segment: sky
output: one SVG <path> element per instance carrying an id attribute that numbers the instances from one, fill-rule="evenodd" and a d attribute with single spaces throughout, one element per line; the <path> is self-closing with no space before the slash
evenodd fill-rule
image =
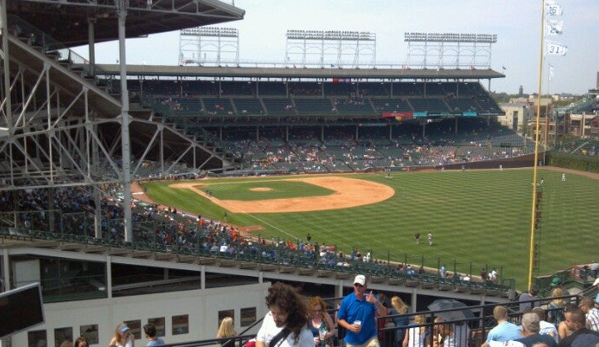
<path id="1" fill-rule="evenodd" d="M 537 93 L 538 89 L 541 41 L 542 0 L 316 0 L 223 0 L 246 11 L 244 20 L 225 23 L 217 27 L 235 28 L 239 30 L 239 62 L 284 62 L 286 53 L 286 30 L 316 30 L 365 31 L 376 34 L 376 63 L 401 65 L 407 61 L 409 44 L 404 41 L 404 32 L 436 33 L 497 34 L 497 42 L 492 45 L 490 65 L 493 70 L 506 74 L 506 78 L 492 80 L 490 91 L 515 94 L 522 85 L 525 94 Z M 561 93 L 584 94 L 590 89 L 597 87 L 597 73 L 599 69 L 599 0 L 553 0 L 563 8 L 563 15 L 550 18 L 563 21 L 563 33 L 558 36 L 545 36 L 546 39 L 566 45 L 568 49 L 565 56 L 543 54 L 542 93 Z M 147 38 L 127 40 L 127 64 L 168 65 L 177 65 L 180 51 L 180 34 L 176 32 L 151 35 Z M 115 64 L 119 56 L 118 42 L 96 44 L 96 62 L 102 64 Z M 87 58 L 87 48 L 79 47 L 75 51 Z M 553 72 L 549 79 L 550 65 Z M 489 87 L 485 80 L 482 85 Z"/>

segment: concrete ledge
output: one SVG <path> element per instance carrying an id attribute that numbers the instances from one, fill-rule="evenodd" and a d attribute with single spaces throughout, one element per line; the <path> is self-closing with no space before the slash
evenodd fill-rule
<path id="1" fill-rule="evenodd" d="M 242 269 L 254 269 L 258 268 L 258 264 L 257 263 L 247 262 L 240 262 L 239 264 L 239 268 Z"/>
<path id="2" fill-rule="evenodd" d="M 172 253 L 156 253 L 155 255 L 155 259 L 158 260 L 171 260 L 175 259 L 177 255 Z"/>
<path id="3" fill-rule="evenodd" d="M 296 267 L 290 266 L 282 266 L 279 268 L 279 272 L 282 273 L 295 273 L 297 269 Z"/>
<path id="4" fill-rule="evenodd" d="M 384 283 L 387 278 L 383 276 L 373 276 L 370 278 L 370 282 L 373 283 Z"/>
<path id="5" fill-rule="evenodd" d="M 153 252 L 149 251 L 133 251 L 132 256 L 134 258 L 148 258 L 152 256 Z"/>
<path id="6" fill-rule="evenodd" d="M 307 276 L 314 275 L 316 273 L 316 269 L 301 269 L 300 267 L 299 271 L 299 275 Z"/>
<path id="7" fill-rule="evenodd" d="M 401 278 L 389 278 L 388 282 L 389 282 L 390 285 L 400 285 L 405 283 L 405 279 Z"/>
<path id="8" fill-rule="evenodd" d="M 122 248 L 112 248 L 107 251 L 108 255 L 115 256 L 123 256 L 128 255 L 130 251 L 126 249 Z"/>
<path id="9" fill-rule="evenodd" d="M 222 267 L 234 267 L 238 266 L 239 262 L 236 260 L 226 259 L 222 259 L 219 265 Z"/>
<path id="10" fill-rule="evenodd" d="M 334 273 L 331 271 L 321 270 L 317 272 L 317 277 L 332 277 Z"/>
<path id="11" fill-rule="evenodd" d="M 209 258 L 201 257 L 200 259 L 199 257 L 198 264 L 201 265 L 211 265 L 216 264 L 216 258 Z"/>
<path id="12" fill-rule="evenodd" d="M 259 267 L 260 271 L 273 271 L 277 269 L 277 266 L 273 264 L 260 264 Z"/>
<path id="13" fill-rule="evenodd" d="M 177 260 L 182 263 L 193 263 L 196 261 L 197 257 L 192 255 L 179 255 Z"/>
<path id="14" fill-rule="evenodd" d="M 335 276 L 336 276 L 337 279 L 348 279 L 352 277 L 352 274 L 343 272 L 337 272 Z"/>
<path id="15" fill-rule="evenodd" d="M 417 287 L 420 283 L 419 281 L 415 280 L 407 280 L 405 284 L 406 287 Z"/>

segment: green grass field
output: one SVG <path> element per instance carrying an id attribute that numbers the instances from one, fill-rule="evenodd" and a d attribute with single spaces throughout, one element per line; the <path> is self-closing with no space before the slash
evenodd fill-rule
<path id="1" fill-rule="evenodd" d="M 383 174 L 354 174 L 350 177 L 379 182 L 392 187 L 396 193 L 392 198 L 376 204 L 340 210 L 294 213 L 241 214 L 228 212 L 228 221 L 239 226 L 262 225 L 265 229 L 259 232 L 262 238 L 304 239 L 309 232 L 313 242 L 331 244 L 349 254 L 353 248 L 372 252 L 373 256 L 379 259 L 420 264 L 423 258 L 426 266 L 436 267 L 444 263 L 451 272 L 456 265 L 458 271 L 479 274 L 481 267 L 496 267 L 504 278 L 516 278 L 517 289 L 525 289 L 527 282 L 531 220 L 533 170 L 453 171 L 417 173 L 394 173 L 390 179 Z M 541 169 L 537 176 L 544 179 L 543 186 L 538 189 L 543 192 L 541 226 L 537 236 L 541 241 L 539 274 L 550 274 L 573 265 L 597 260 L 595 231 L 599 221 L 599 181 L 579 175 L 569 174 L 566 182 L 561 182 L 561 173 Z M 323 195 L 332 192 L 304 183 L 284 183 L 289 177 L 265 177 L 259 178 L 210 179 L 200 181 L 219 198 L 240 200 L 265 199 L 263 193 L 257 194 L 248 189 L 258 187 L 271 187 L 270 198 Z M 154 182 L 145 184 L 149 196 L 157 202 L 175 207 L 181 210 L 221 220 L 225 211 L 204 198 L 188 190 L 167 188 L 170 182 Z M 430 248 L 425 241 L 428 231 L 434 234 L 434 245 Z M 416 245 L 413 235 L 418 232 L 422 235 L 420 245 Z"/>

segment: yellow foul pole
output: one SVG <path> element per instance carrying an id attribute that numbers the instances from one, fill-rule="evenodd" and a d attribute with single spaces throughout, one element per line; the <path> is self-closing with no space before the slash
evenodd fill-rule
<path id="1" fill-rule="evenodd" d="M 540 115 L 541 111 L 542 89 L 543 60 L 544 46 L 544 33 L 545 11 L 545 0 L 541 0 L 541 20 L 540 43 L 539 59 L 538 96 L 536 116 L 535 137 L 535 149 L 533 171 L 533 188 L 531 212 L 531 227 L 530 238 L 529 261 L 528 288 L 532 287 L 533 277 L 533 273 L 535 258 L 534 254 L 535 238 L 536 199 L 537 193 L 537 173 L 538 167 L 540 131 Z"/>

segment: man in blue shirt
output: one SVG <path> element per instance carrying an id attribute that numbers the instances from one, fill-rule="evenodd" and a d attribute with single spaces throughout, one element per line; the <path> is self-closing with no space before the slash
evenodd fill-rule
<path id="1" fill-rule="evenodd" d="M 379 347 L 375 315 L 383 316 L 387 316 L 387 309 L 378 301 L 376 296 L 372 291 L 366 292 L 367 287 L 365 275 L 357 275 L 354 280 L 353 285 L 354 291 L 342 300 L 338 313 L 338 324 L 346 329 L 346 334 L 344 339 L 348 347 L 360 346 L 365 347 Z"/>
<path id="2" fill-rule="evenodd" d="M 165 342 L 161 339 L 156 336 L 157 332 L 155 326 L 152 324 L 147 324 L 142 328 L 144 328 L 144 332 L 147 339 L 148 339 L 148 343 L 144 346 L 161 346 L 165 345 Z"/>
<path id="3" fill-rule="evenodd" d="M 505 306 L 498 305 L 494 307 L 493 314 L 494 317 L 497 322 L 497 326 L 490 330 L 487 336 L 486 342 L 488 343 L 491 341 L 501 341 L 499 342 L 514 340 L 521 338 L 521 332 L 520 327 L 508 321 L 508 312 Z"/>

